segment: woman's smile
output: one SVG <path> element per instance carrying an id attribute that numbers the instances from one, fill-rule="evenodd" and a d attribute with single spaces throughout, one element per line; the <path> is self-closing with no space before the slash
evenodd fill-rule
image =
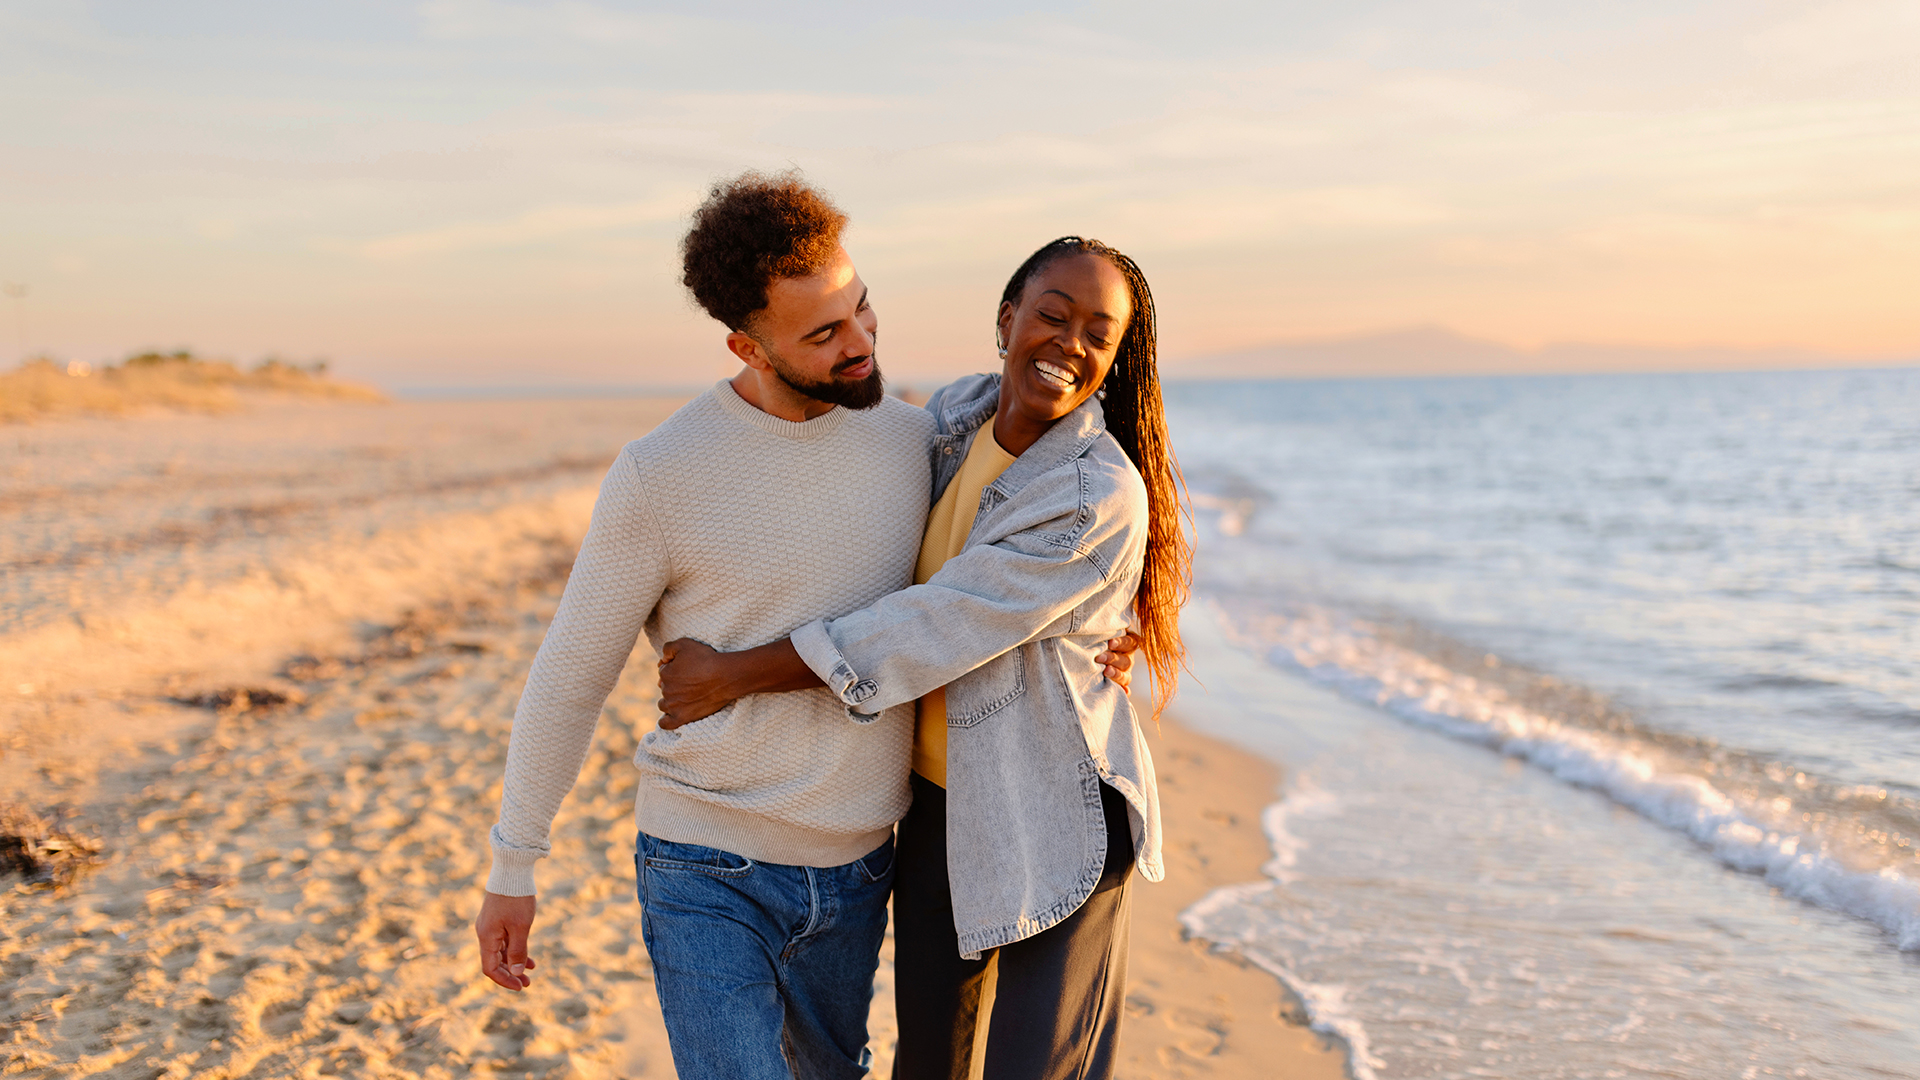
<path id="1" fill-rule="evenodd" d="M 1037 359 L 1032 362 L 1034 367 L 1045 382 L 1058 386 L 1064 389 L 1069 389 L 1077 382 L 1077 378 L 1071 370 L 1059 364 L 1045 360 Z"/>

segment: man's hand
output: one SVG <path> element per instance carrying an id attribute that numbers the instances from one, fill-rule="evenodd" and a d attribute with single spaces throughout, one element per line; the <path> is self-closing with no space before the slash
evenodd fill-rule
<path id="1" fill-rule="evenodd" d="M 1123 691 L 1130 689 L 1133 654 L 1142 646 L 1142 639 L 1130 630 L 1108 642 L 1108 650 L 1095 657 L 1095 662 L 1104 666 L 1104 673 L 1107 678 L 1119 684 Z"/>
<path id="2" fill-rule="evenodd" d="M 662 715 L 658 726 L 664 730 L 672 730 L 710 716 L 731 704 L 742 695 L 734 689 L 728 658 L 738 654 L 723 654 L 696 640 L 683 638 L 669 642 L 662 647 L 659 663 L 660 708 Z"/>
<path id="3" fill-rule="evenodd" d="M 479 941 L 482 973 L 500 986 L 517 992 L 531 986 L 531 979 L 525 973 L 534 969 L 535 963 L 528 953 L 528 941 L 536 910 L 536 897 L 530 896 L 509 897 L 487 892 L 475 924 L 475 931 Z"/>

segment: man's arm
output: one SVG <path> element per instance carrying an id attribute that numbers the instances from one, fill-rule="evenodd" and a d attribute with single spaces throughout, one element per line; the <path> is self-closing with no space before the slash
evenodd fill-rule
<path id="1" fill-rule="evenodd" d="M 528 984 L 523 972 L 534 965 L 525 948 L 534 914 L 534 863 L 550 851 L 550 824 L 584 764 L 601 709 L 619 677 L 641 629 L 667 585 L 667 553 L 632 460 L 623 451 L 604 479 L 591 525 L 574 564 L 561 604 L 533 663 L 515 713 L 508 749 L 500 816 L 490 833 L 493 861 L 482 911 L 475 927 L 481 946 L 483 974 L 512 989 Z"/>

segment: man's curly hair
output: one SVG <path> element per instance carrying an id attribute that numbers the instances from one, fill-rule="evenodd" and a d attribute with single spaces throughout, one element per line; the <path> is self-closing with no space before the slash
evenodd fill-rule
<path id="1" fill-rule="evenodd" d="M 847 218 L 823 193 L 806 184 L 797 169 L 769 175 L 752 170 L 714 185 L 706 201 L 694 212 L 692 227 L 682 240 L 683 282 L 703 309 L 732 330 L 745 331 L 755 314 L 768 306 L 767 287 L 776 278 L 803 277 L 821 270 L 834 253 Z"/>

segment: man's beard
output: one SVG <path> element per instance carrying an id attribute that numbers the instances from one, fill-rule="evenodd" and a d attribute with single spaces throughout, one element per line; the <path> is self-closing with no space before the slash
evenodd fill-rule
<path id="1" fill-rule="evenodd" d="M 770 347 L 765 349 L 776 376 L 793 391 L 816 401 L 857 410 L 867 410 L 877 405 L 885 398 L 882 372 L 877 360 L 870 357 L 854 358 L 835 365 L 835 371 L 854 366 L 868 359 L 873 359 L 873 371 L 865 378 L 854 382 L 834 377 L 819 381 L 809 380 L 797 374 Z"/>

